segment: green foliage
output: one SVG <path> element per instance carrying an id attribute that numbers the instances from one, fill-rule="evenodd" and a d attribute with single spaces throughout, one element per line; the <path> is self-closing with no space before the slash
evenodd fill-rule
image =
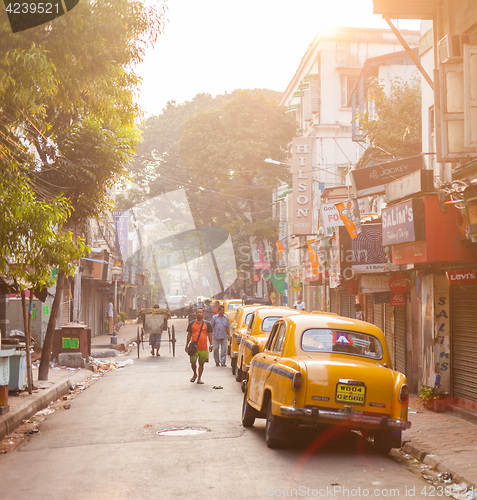
<path id="1" fill-rule="evenodd" d="M 356 115 L 365 138 L 370 139 L 371 145 L 395 156 L 406 156 L 417 154 L 421 151 L 421 90 L 419 78 L 415 78 L 410 81 L 405 81 L 397 76 L 392 82 L 389 92 L 385 92 L 384 86 L 378 79 L 372 80 L 368 88 L 368 99 L 374 103 L 375 113 L 372 117 L 369 111 Z"/>
<path id="2" fill-rule="evenodd" d="M 125 323 L 126 319 L 126 313 L 123 311 L 122 311 L 118 313 L 118 321 Z"/>
<path id="3" fill-rule="evenodd" d="M 418 400 L 415 404 L 421 407 L 424 407 L 428 409 L 434 409 L 436 401 L 439 400 L 439 396 L 436 392 L 434 388 L 427 386 L 421 386 L 419 389 L 419 396 Z"/>

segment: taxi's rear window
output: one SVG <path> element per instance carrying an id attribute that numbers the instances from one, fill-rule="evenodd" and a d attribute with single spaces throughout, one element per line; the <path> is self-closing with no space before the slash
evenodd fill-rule
<path id="1" fill-rule="evenodd" d="M 381 343 L 376 337 L 364 333 L 346 330 L 324 329 L 313 328 L 303 332 L 301 342 L 301 347 L 303 351 L 310 352 L 325 352 L 329 353 L 334 352 L 338 353 L 356 355 L 374 359 L 382 359 L 383 355 L 383 349 Z"/>
<path id="2" fill-rule="evenodd" d="M 239 308 L 242 304 L 241 302 L 237 302 L 235 303 L 228 303 L 227 307 L 229 311 L 230 310 L 235 310 Z"/>
<path id="3" fill-rule="evenodd" d="M 273 317 L 268 317 L 264 318 L 262 322 L 261 329 L 264 332 L 270 332 L 272 329 L 274 323 L 279 319 L 281 319 L 281 316 L 277 317 L 271 316 Z"/>

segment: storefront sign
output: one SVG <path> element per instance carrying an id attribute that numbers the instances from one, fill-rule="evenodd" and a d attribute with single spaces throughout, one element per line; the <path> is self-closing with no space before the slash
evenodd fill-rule
<path id="1" fill-rule="evenodd" d="M 390 303 L 391 299 L 391 292 L 378 292 L 380 293 L 375 293 L 373 294 L 374 298 L 374 302 L 375 304 L 386 303 Z"/>
<path id="2" fill-rule="evenodd" d="M 383 245 L 394 245 L 402 243 L 407 243 L 424 240 L 425 238 L 424 215 L 424 204 L 422 198 L 415 198 L 382 210 L 382 233 Z"/>
<path id="3" fill-rule="evenodd" d="M 385 189 L 386 195 L 386 202 L 389 203 L 420 193 L 428 193 L 434 191 L 434 174 L 433 170 L 418 170 L 386 185 Z"/>
<path id="4" fill-rule="evenodd" d="M 382 232 L 380 224 L 363 224 L 361 227 L 361 233 L 353 240 L 351 240 L 352 260 L 352 268 L 354 272 L 364 273 L 371 272 L 383 272 L 387 264 L 387 257 L 382 244 Z"/>
<path id="5" fill-rule="evenodd" d="M 320 208 L 321 216 L 321 223 L 325 229 L 338 227 L 339 226 L 344 226 L 344 223 L 340 216 L 339 212 L 335 204 L 331 203 L 324 203 L 326 204 L 321 204 Z"/>
<path id="6" fill-rule="evenodd" d="M 391 295 L 390 302 L 392 306 L 405 306 L 405 295 L 401 293 L 395 293 L 391 292 Z"/>
<path id="7" fill-rule="evenodd" d="M 477 271 L 473 270 L 454 270 L 452 271 L 447 271 L 446 273 L 447 279 L 450 285 L 454 285 L 459 284 L 457 285 L 477 283 Z"/>
<path id="8" fill-rule="evenodd" d="M 368 276 L 362 275 L 360 281 L 361 293 L 366 294 L 366 293 L 387 292 L 390 290 L 389 285 L 389 277 L 385 275 Z"/>
<path id="9" fill-rule="evenodd" d="M 312 225 L 312 143 L 313 139 L 304 137 L 296 137 L 293 139 L 292 152 L 292 169 L 293 213 L 292 219 L 293 223 L 292 234 L 299 235 L 309 235 L 313 234 Z"/>
<path id="10" fill-rule="evenodd" d="M 301 291 L 301 283 L 300 278 L 292 278 L 292 291 Z"/>
<path id="11" fill-rule="evenodd" d="M 409 174 L 422 168 L 422 156 L 416 156 L 409 158 L 377 164 L 371 167 L 364 168 L 351 171 L 351 177 L 356 195 L 359 197 L 375 194 L 384 193 L 386 184 L 397 179 Z"/>
<path id="12" fill-rule="evenodd" d="M 389 280 L 389 286 L 391 290 L 394 294 L 405 294 L 409 290 L 411 286 L 411 281 L 403 274 L 394 274 Z"/>

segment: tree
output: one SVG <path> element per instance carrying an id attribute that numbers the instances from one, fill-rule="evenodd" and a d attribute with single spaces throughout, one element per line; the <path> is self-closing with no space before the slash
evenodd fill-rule
<path id="1" fill-rule="evenodd" d="M 272 219 L 272 191 L 280 181 L 288 180 L 288 167 L 281 165 L 269 166 L 263 162 L 268 157 L 283 162 L 287 157 L 291 140 L 296 133 L 296 125 L 286 111 L 262 92 L 239 91 L 233 99 L 223 103 L 220 108 L 201 112 L 186 121 L 179 145 L 180 160 L 191 170 L 192 179 L 190 191 L 199 224 L 215 224 L 227 228 L 236 240 L 248 244 L 250 235 L 265 238 L 276 238 L 277 224 Z"/>
<path id="2" fill-rule="evenodd" d="M 368 111 L 357 115 L 355 119 L 359 119 L 359 124 L 365 138 L 369 140 L 372 147 L 377 148 L 376 153 L 380 149 L 393 156 L 407 156 L 419 154 L 421 150 L 421 92 L 420 81 L 417 77 L 407 82 L 398 76 L 392 82 L 388 93 L 386 93 L 383 83 L 376 79 L 372 80 L 368 88 L 368 100 L 374 103 L 375 112 L 373 117 Z"/>
<path id="3" fill-rule="evenodd" d="M 67 232 L 75 224 L 83 224 L 88 217 L 97 216 L 110 205 L 108 188 L 126 174 L 125 167 L 135 150 L 139 136 L 135 122 L 141 112 L 134 102 L 134 93 L 139 81 L 133 69 L 144 57 L 147 44 L 155 42 L 163 26 L 164 2 L 160 0 L 149 6 L 139 0 L 125 0 L 105 1 L 84 0 L 68 14 L 48 24 L 13 35 L 3 35 L 0 51 L 0 146 L 3 160 L 10 159 L 20 166 L 39 199 L 52 200 L 57 196 L 67 199 L 71 210 L 62 226 Z M 70 270 L 66 261 L 58 262 L 59 272 L 56 293 L 46 334 L 39 375 L 40 379 L 47 378 L 51 343 L 55 325 L 64 278 Z M 8 255 L 1 247 L 1 255 Z"/>

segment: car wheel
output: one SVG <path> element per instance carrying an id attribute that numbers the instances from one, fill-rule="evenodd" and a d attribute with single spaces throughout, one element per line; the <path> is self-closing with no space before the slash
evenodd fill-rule
<path id="1" fill-rule="evenodd" d="M 265 439 L 266 443 L 269 448 L 277 448 L 281 447 L 284 443 L 284 427 L 283 423 L 280 418 L 273 415 L 272 412 L 272 403 L 270 398 L 268 406 L 266 417 L 265 435 Z"/>
<path id="2" fill-rule="evenodd" d="M 236 377 L 236 381 L 238 382 L 242 382 L 243 378 L 243 365 L 241 361 L 240 366 L 241 367 L 237 369 Z M 238 366 L 238 363 L 237 364 Z"/>
<path id="3" fill-rule="evenodd" d="M 247 391 L 245 391 L 243 400 L 242 413 L 242 423 L 243 427 L 247 428 L 252 427 L 255 421 L 256 415 L 257 417 L 257 412 L 254 408 L 249 405 L 247 398 Z"/>
<path id="4" fill-rule="evenodd" d="M 231 358 L 231 362 L 232 374 L 235 375 L 236 375 L 237 365 L 237 358 Z"/>
<path id="5" fill-rule="evenodd" d="M 397 448 L 401 447 L 401 431 L 397 431 L 383 430 L 384 431 L 379 431 L 374 434 L 374 446 L 378 452 L 384 455 L 388 455 L 392 448 Z"/>

